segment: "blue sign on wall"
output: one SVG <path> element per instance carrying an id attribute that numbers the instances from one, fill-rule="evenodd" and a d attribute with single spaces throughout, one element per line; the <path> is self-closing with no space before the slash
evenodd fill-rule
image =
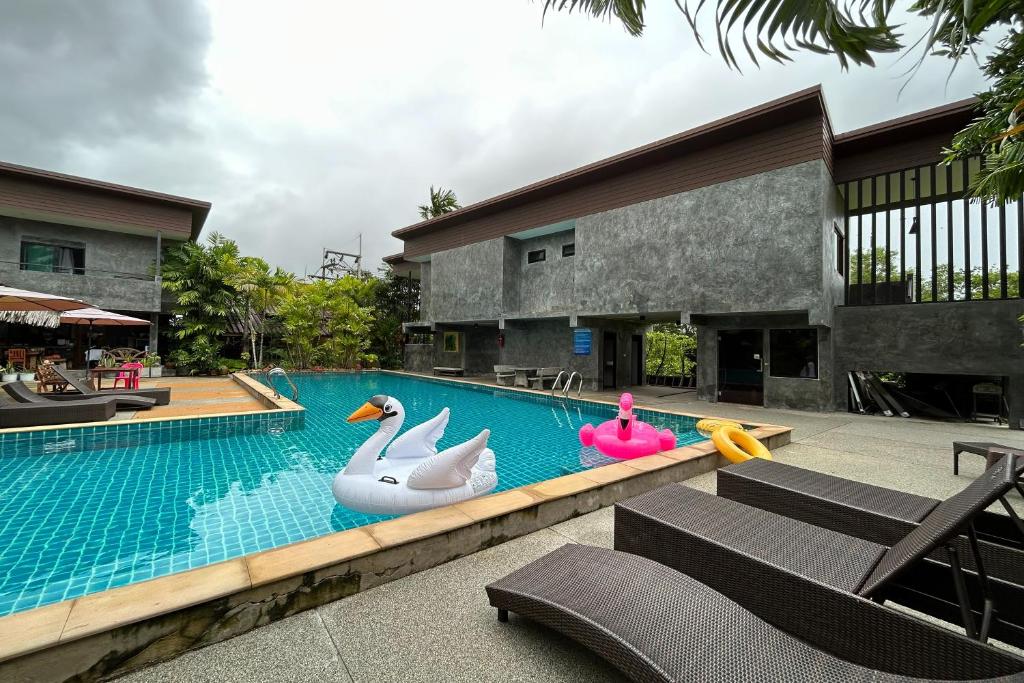
<path id="1" fill-rule="evenodd" d="M 586 356 L 591 354 L 592 346 L 592 330 L 588 328 L 578 328 L 573 330 L 573 339 L 574 355 Z"/>

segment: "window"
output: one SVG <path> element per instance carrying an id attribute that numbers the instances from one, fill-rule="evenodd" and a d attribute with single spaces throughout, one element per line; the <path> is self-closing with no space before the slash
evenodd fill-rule
<path id="1" fill-rule="evenodd" d="M 528 263 L 534 263 L 544 261 L 546 260 L 546 250 L 542 249 L 539 250 L 529 251 L 527 257 Z"/>
<path id="2" fill-rule="evenodd" d="M 443 351 L 449 353 L 458 353 L 460 349 L 459 340 L 459 332 L 444 332 L 443 337 Z"/>
<path id="3" fill-rule="evenodd" d="M 26 241 L 21 242 L 20 269 L 30 271 L 84 274 L 85 247 L 77 247 Z"/>
<path id="4" fill-rule="evenodd" d="M 572 243 L 562 245 L 562 257 L 571 257 L 575 255 L 575 245 L 576 244 Z"/>
<path id="5" fill-rule="evenodd" d="M 808 329 L 774 329 L 770 331 L 770 375 L 774 377 L 818 379 L 818 355 L 817 350 L 818 334 L 816 328 Z"/>
<path id="6" fill-rule="evenodd" d="M 845 250 L 845 237 L 841 231 L 837 223 L 833 223 L 836 240 L 835 239 L 836 249 L 836 265 L 838 273 L 842 276 L 845 272 L 846 261 Z"/>

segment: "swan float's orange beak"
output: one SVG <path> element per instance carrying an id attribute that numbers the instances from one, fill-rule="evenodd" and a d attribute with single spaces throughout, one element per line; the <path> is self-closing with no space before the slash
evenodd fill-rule
<path id="1" fill-rule="evenodd" d="M 368 402 L 352 413 L 347 419 L 347 423 L 355 423 L 373 419 L 379 419 L 383 414 L 382 409 L 375 406 Z"/>

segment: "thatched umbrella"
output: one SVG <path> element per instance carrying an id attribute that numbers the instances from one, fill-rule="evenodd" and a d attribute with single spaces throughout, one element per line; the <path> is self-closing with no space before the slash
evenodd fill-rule
<path id="1" fill-rule="evenodd" d="M 0 285 L 0 322 L 9 322 L 56 328 L 61 324 L 60 316 L 61 312 L 88 308 L 90 304 L 72 298 L 20 289 Z"/>

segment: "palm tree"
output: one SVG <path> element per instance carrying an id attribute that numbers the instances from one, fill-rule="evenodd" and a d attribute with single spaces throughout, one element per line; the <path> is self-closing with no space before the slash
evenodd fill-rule
<path id="1" fill-rule="evenodd" d="M 452 190 L 439 187 L 436 191 L 432 185 L 430 187 L 430 199 L 429 204 L 419 206 L 418 209 L 421 218 L 425 220 L 433 218 L 456 210 L 462 208 L 457 199 L 456 195 Z"/>
<path id="2" fill-rule="evenodd" d="M 284 290 L 294 281 L 294 276 L 279 267 L 273 270 L 264 259 L 257 257 L 241 257 L 238 271 L 229 283 L 241 294 L 245 308 L 246 333 L 251 351 L 251 367 L 262 367 L 264 342 L 268 319 L 274 311 L 282 298 Z"/>
<path id="3" fill-rule="evenodd" d="M 189 241 L 169 250 L 162 269 L 162 287 L 174 295 L 176 300 L 173 311 L 179 317 L 175 324 L 175 335 L 181 343 L 178 352 L 180 362 L 193 370 L 208 370 L 217 366 L 229 315 L 236 308 L 238 292 L 231 283 L 238 273 L 239 255 L 236 243 L 215 232 L 208 237 L 206 245 Z"/>
<path id="4" fill-rule="evenodd" d="M 1006 34 L 985 58 L 982 69 L 991 87 L 980 95 L 979 116 L 955 136 L 947 153 L 947 162 L 982 154 L 985 164 L 971 182 L 971 193 L 979 199 L 1001 203 L 1017 200 L 1024 191 L 1024 13 L 1019 0 L 914 0 L 907 9 L 929 20 L 929 32 L 907 48 L 921 51 L 912 73 L 928 54 L 945 55 L 956 63 L 967 54 L 982 62 L 975 49 L 988 29 Z M 758 54 L 777 62 L 791 61 L 790 53 L 801 50 L 836 55 L 843 70 L 853 63 L 874 66 L 872 54 L 898 51 L 905 48 L 904 36 L 897 32 L 899 27 L 888 23 L 894 0 L 744 0 L 675 0 L 701 48 L 704 44 L 696 23 L 701 11 L 714 4 L 716 40 L 720 53 L 731 68 L 740 68 L 731 40 L 738 37 L 747 55 L 756 66 Z M 643 35 L 645 0 L 544 0 L 544 11 L 576 11 L 619 22 L 631 36 Z"/>

